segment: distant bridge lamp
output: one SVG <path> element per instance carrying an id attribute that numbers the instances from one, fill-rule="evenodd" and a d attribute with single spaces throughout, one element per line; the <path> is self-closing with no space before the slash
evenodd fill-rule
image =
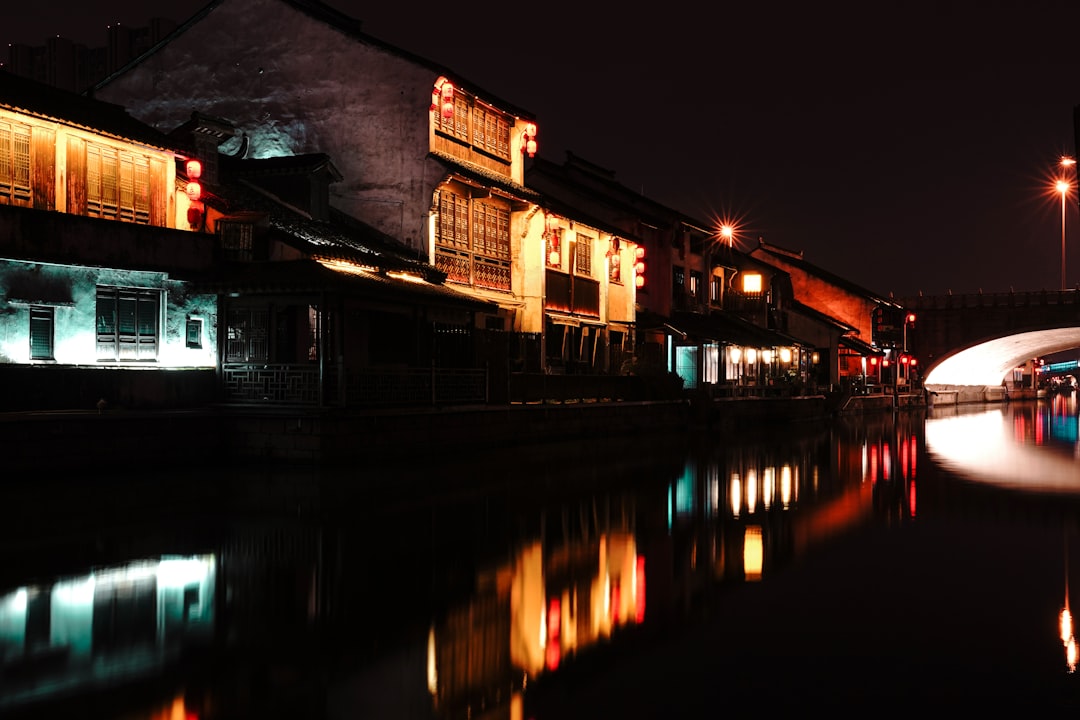
<path id="1" fill-rule="evenodd" d="M 1072 183 L 1062 177 L 1057 180 L 1055 184 L 1055 189 L 1061 196 L 1061 277 L 1060 290 L 1065 291 L 1067 282 L 1066 272 L 1066 199 L 1072 188 Z M 1069 156 L 1062 156 L 1059 163 L 1061 168 L 1073 168 L 1076 164 L 1076 160 Z"/>

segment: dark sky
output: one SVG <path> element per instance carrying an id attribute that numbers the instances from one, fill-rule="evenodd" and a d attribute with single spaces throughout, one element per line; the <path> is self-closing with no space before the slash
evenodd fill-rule
<path id="1" fill-rule="evenodd" d="M 1050 187 L 1060 155 L 1074 153 L 1073 107 L 1080 103 L 1080 2 L 739 3 L 670 1 L 637 11 L 634 3 L 610 3 L 604 10 L 579 2 L 431 4 L 442 12 L 423 16 L 413 4 L 330 0 L 329 5 L 364 22 L 367 33 L 445 65 L 480 87 L 537 115 L 541 156 L 561 162 L 567 150 L 615 172 L 621 183 L 704 221 L 735 219 L 747 247 L 761 236 L 771 243 L 804 252 L 807 260 L 880 294 L 906 295 L 1058 289 L 1061 275 L 1061 203 Z M 0 23 L 0 40 L 39 44 L 52 33 L 100 46 L 109 23 L 139 26 L 155 15 L 183 21 L 205 4 L 202 0 L 79 0 L 35 0 Z M 1074 193 L 1067 207 L 1067 284 L 1080 284 L 1080 216 Z"/>

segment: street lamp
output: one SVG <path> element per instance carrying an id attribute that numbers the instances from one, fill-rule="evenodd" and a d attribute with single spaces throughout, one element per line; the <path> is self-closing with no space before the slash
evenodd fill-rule
<path id="1" fill-rule="evenodd" d="M 1061 194 L 1061 289 L 1063 292 L 1066 288 L 1066 232 L 1065 228 L 1066 212 L 1066 199 L 1072 187 L 1071 183 L 1062 178 L 1057 181 L 1055 186 L 1057 191 Z M 1067 156 L 1062 156 L 1060 163 L 1061 168 L 1070 168 L 1076 165 L 1076 161 L 1074 158 Z"/>

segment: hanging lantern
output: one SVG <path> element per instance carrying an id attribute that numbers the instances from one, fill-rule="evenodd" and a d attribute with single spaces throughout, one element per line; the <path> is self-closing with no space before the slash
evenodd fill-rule
<path id="1" fill-rule="evenodd" d="M 560 253 L 556 250 L 552 250 L 549 254 L 548 261 L 550 265 L 554 266 L 558 266 L 560 262 Z"/>
<path id="2" fill-rule="evenodd" d="M 189 199 L 193 201 L 198 201 L 201 197 L 201 187 L 199 183 L 194 181 L 186 183 L 185 192 Z"/>
<path id="3" fill-rule="evenodd" d="M 200 161 L 195 159 L 188 159 L 186 162 L 186 174 L 189 179 L 194 180 L 200 178 L 202 173 L 202 166 Z"/>
<path id="4" fill-rule="evenodd" d="M 537 128 L 534 123 L 528 123 L 524 131 L 522 139 L 522 151 L 533 157 L 537 150 L 537 145 L 536 138 Z"/>
<path id="5" fill-rule="evenodd" d="M 454 115 L 454 85 L 447 81 L 442 84 L 440 91 L 442 102 L 442 117 L 445 119 L 452 119 Z"/>

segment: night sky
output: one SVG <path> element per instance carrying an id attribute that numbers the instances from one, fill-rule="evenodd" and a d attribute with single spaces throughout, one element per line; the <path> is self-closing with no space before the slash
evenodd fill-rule
<path id="1" fill-rule="evenodd" d="M 987 2 L 790 4 L 666 2 L 647 12 L 622 2 L 602 11 L 582 2 L 432 4 L 445 12 L 422 18 L 412 4 L 330 0 L 335 9 L 365 22 L 365 32 L 450 68 L 500 99 L 533 112 L 539 121 L 540 156 L 561 162 L 568 151 L 613 171 L 621 183 L 704 221 L 731 219 L 738 223 L 744 248 L 763 237 L 772 244 L 805 252 L 805 259 L 877 293 L 907 295 L 1058 289 L 1061 275 L 1061 201 L 1051 186 L 1060 155 L 1074 153 L 1073 108 L 1080 103 L 1080 2 Z M 4 11 L 0 41 L 39 44 L 55 33 L 94 46 L 103 44 L 109 23 L 139 26 L 155 15 L 182 22 L 205 4 L 202 0 L 37 1 Z M 1074 191 L 1067 208 L 1067 284 L 1080 284 L 1080 213 Z"/>

